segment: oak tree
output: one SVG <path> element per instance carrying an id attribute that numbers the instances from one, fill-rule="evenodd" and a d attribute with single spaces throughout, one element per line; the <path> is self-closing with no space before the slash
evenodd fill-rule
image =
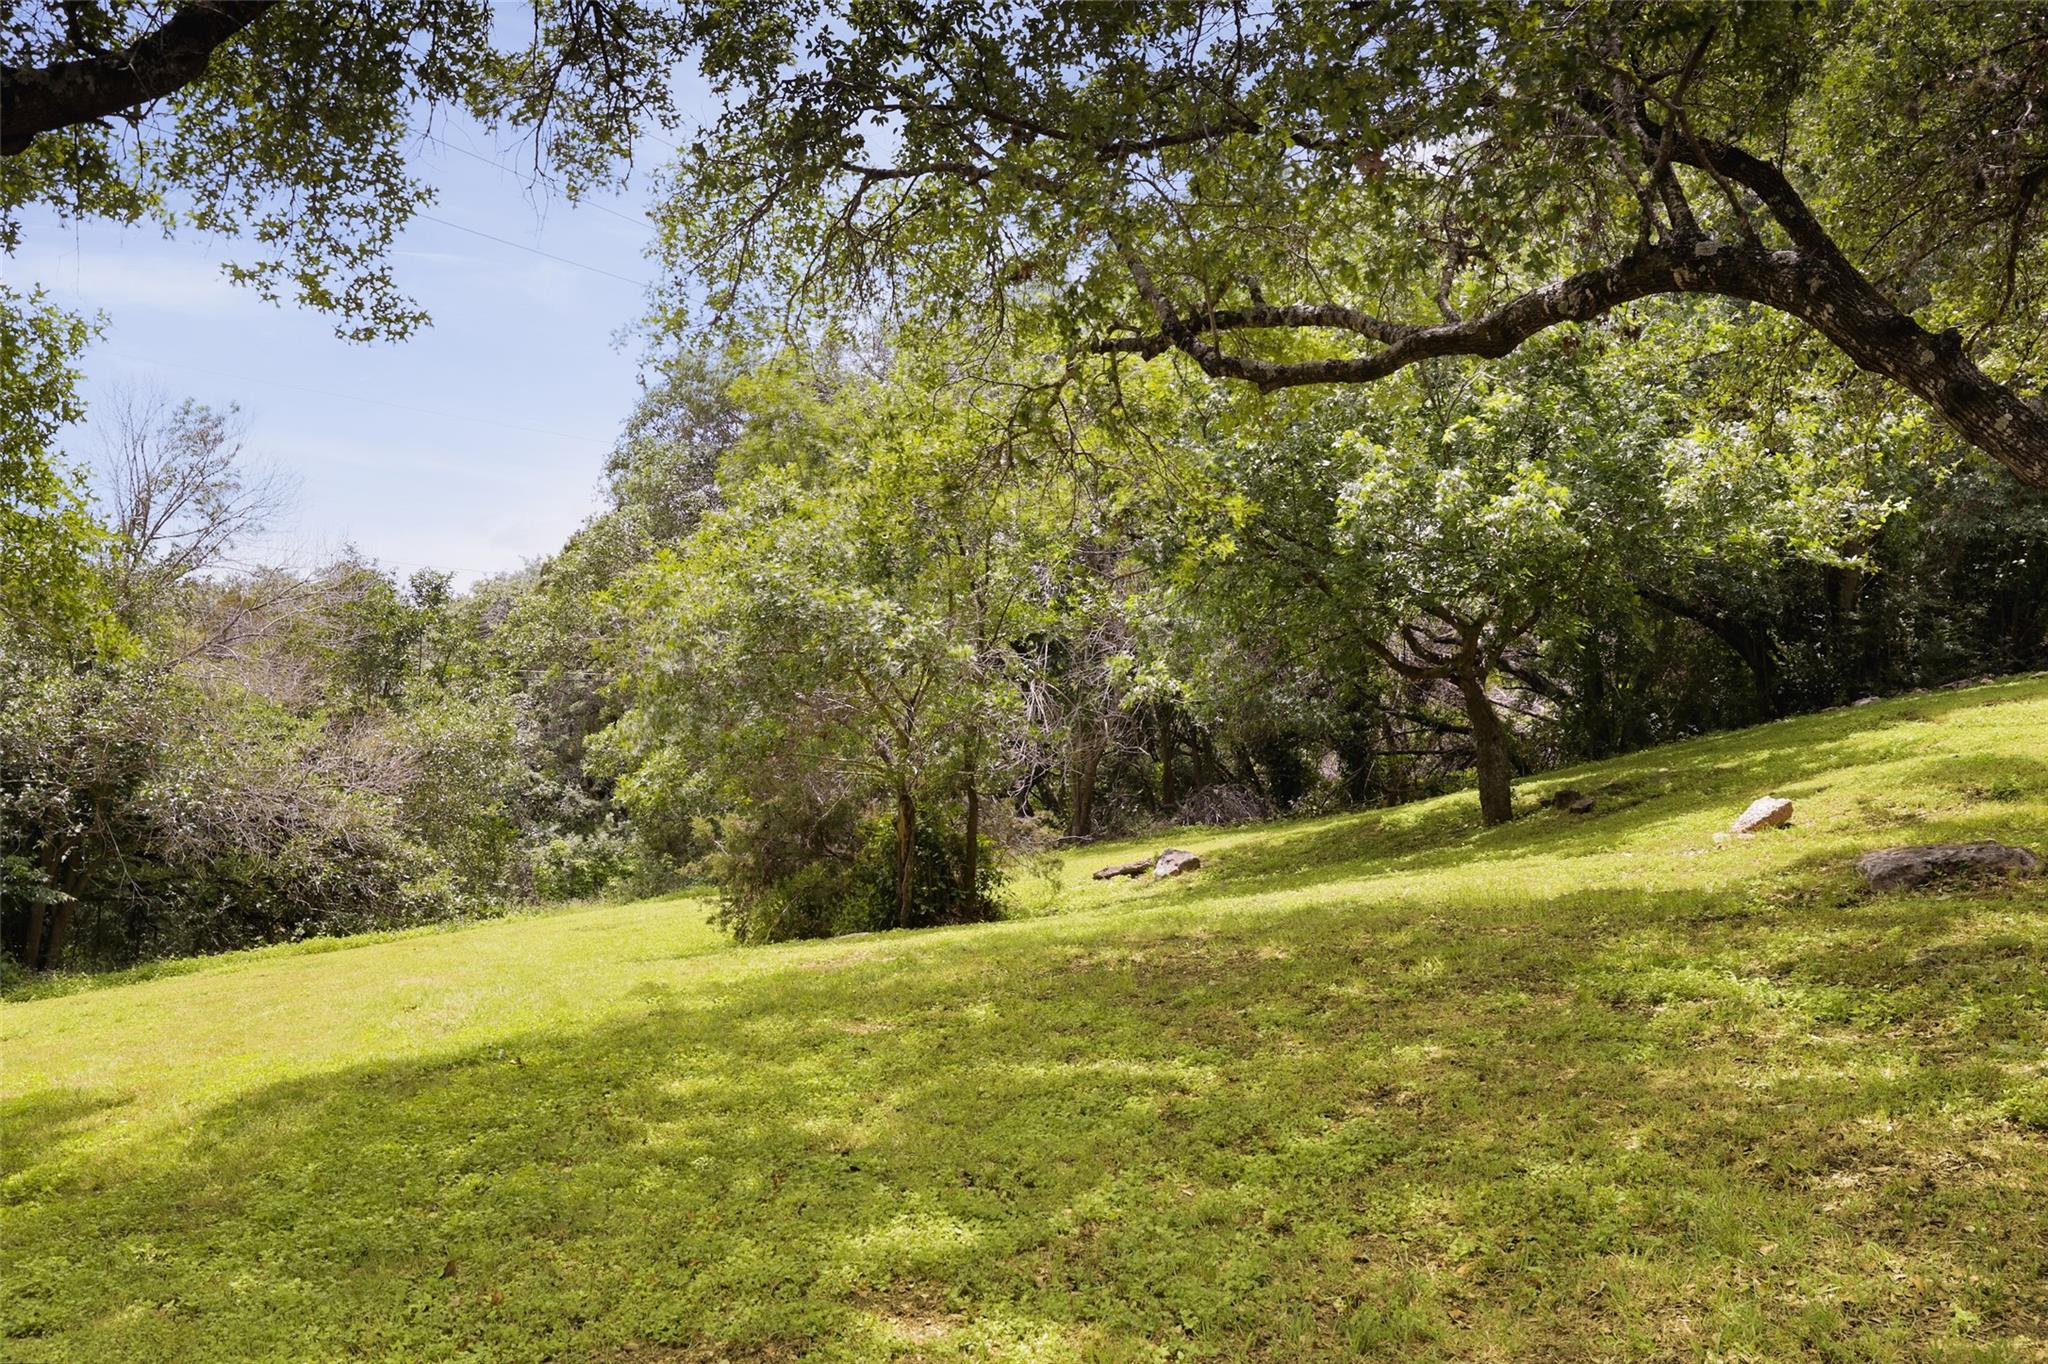
<path id="1" fill-rule="evenodd" d="M 1429 3 L 1405 0 L 1253 6 L 1234 0 L 1117 6 L 917 0 L 881 7 L 813 1 L 802 6 L 728 5 L 733 26 L 749 35 L 701 58 L 725 105 L 683 166 L 667 211 L 667 249 L 686 279 L 708 278 L 713 317 L 898 305 L 997 325 L 1034 310 L 1057 320 L 1076 354 L 1183 357 L 1211 376 L 1263 389 L 1372 383 L 1432 357 L 1500 358 L 1542 333 L 1663 294 L 1731 300 L 1796 317 L 1855 365 L 1908 391 L 2024 482 L 2048 487 L 2048 418 L 2039 397 L 2048 312 L 2040 201 L 2048 179 L 2048 10 L 2018 2 L 1936 7 L 1882 0 L 1805 5 Z"/>

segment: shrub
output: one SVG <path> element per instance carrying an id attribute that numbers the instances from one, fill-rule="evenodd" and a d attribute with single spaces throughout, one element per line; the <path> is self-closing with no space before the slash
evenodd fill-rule
<path id="1" fill-rule="evenodd" d="M 80 669 L 0 667 L 0 935 L 10 953 L 27 960 L 33 935 L 36 965 L 120 966 L 155 958 L 415 924 L 477 909 L 495 896 L 507 826 L 493 785 L 504 762 L 491 715 L 478 707 L 441 705 L 412 727 L 296 715 L 227 680 L 202 682 L 147 662 Z"/>
<path id="2" fill-rule="evenodd" d="M 636 887 L 643 879 L 644 854 L 628 832 L 607 826 L 591 833 L 567 833 L 547 840 L 531 855 L 534 897 L 544 901 L 592 899 Z"/>
<path id="3" fill-rule="evenodd" d="M 778 864 L 736 850 L 719 859 L 720 899 L 715 921 L 742 943 L 758 943 L 878 931 L 896 926 L 895 877 L 895 830 L 892 818 L 869 817 L 852 828 L 852 854 L 827 854 L 798 859 L 785 857 L 776 876 L 761 878 L 758 870 Z M 929 823 L 917 831 L 910 927 L 988 920 L 999 916 L 998 894 L 1003 878 L 994 843 L 983 837 L 973 887 L 967 888 L 961 834 Z M 744 844 L 763 843 L 757 830 Z"/>
<path id="4" fill-rule="evenodd" d="M 987 920 L 997 916 L 996 896 L 1002 880 L 994 845 L 983 837 L 976 861 L 975 885 L 967 887 L 961 834 L 928 822 L 917 828 L 912 903 L 907 928 Z M 896 833 L 892 820 L 875 818 L 864 826 L 865 837 L 852 866 L 855 895 L 862 912 L 862 928 L 876 930 L 896 926 Z"/>

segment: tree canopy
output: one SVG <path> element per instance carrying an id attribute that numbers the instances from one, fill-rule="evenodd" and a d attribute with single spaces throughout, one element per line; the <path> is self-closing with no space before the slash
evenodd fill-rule
<path id="1" fill-rule="evenodd" d="M 13 250 L 25 206 L 39 205 L 61 216 L 155 223 L 244 239 L 257 253 L 231 263 L 231 276 L 263 293 L 329 313 L 347 338 L 403 337 L 427 319 L 394 277 L 388 253 L 400 229 L 435 195 L 407 159 L 416 143 L 457 112 L 528 139 L 533 167 L 572 196 L 616 179 L 647 127 L 677 123 L 671 64 L 695 39 L 687 11 L 630 0 L 540 0 L 523 27 L 482 0 L 404 0 L 366 5 L 340 0 L 279 4 L 263 0 L 89 0 L 11 7 L 0 32 L 0 242 Z"/>
<path id="2" fill-rule="evenodd" d="M 658 315 L 673 324 L 695 303 L 717 319 L 893 306 L 995 326 L 1041 317 L 1075 356 L 1183 355 L 1210 375 L 1263 388 L 1372 382 L 1431 357 L 1498 358 L 1552 327 L 1587 322 L 1656 295 L 1711 296 L 1778 311 L 1813 329 L 1844 360 L 1913 395 L 2026 483 L 2048 487 L 2048 416 L 2039 399 L 2048 265 L 2037 211 L 2048 165 L 2048 17 L 2028 3 L 1927 7 L 1892 0 L 1787 6 L 1704 0 L 1667 6 L 1183 1 L 1122 7 L 922 0 L 893 4 L 556 0 L 535 6 L 528 34 L 476 3 L 235 5 L 185 4 L 27 6 L 0 27 L 8 137 L 0 153 L 0 232 L 16 240 L 22 206 L 249 234 L 261 248 L 235 277 L 332 313 L 346 336 L 401 335 L 424 320 L 389 271 L 393 235 L 433 194 L 404 164 L 405 144 L 453 109 L 530 136 L 535 163 L 574 193 L 617 175 L 647 124 L 676 128 L 675 63 L 693 58 L 720 110 L 673 165 L 662 206 L 665 254 L 677 270 Z"/>
<path id="3" fill-rule="evenodd" d="M 1434 357 L 1498 358 L 1555 326 L 1591 321 L 1656 295 L 1712 296 L 1779 311 L 1814 329 L 1840 357 L 1912 394 L 2025 482 L 2048 487 L 2048 418 L 2039 397 L 2048 267 L 2037 204 L 2048 167 L 2048 19 L 2029 4 L 1638 5 L 1183 3 L 1161 6 L 1078 6 L 917 0 L 886 6 L 733 7 L 750 39 L 700 58 L 724 96 L 722 116 L 690 148 L 666 203 L 667 249 L 679 269 L 710 281 L 713 314 L 834 313 L 882 304 L 994 326 L 1044 316 L 1076 355 L 1186 357 L 1210 375 L 1267 389 L 1371 382 Z"/>

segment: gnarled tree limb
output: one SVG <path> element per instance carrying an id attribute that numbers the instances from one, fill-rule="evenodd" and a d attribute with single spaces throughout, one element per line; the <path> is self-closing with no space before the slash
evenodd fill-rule
<path id="1" fill-rule="evenodd" d="M 1500 358 L 1549 327 L 1595 319 L 1630 301 L 1663 294 L 1713 295 L 1759 303 L 1797 317 L 1817 329 L 1862 368 L 1886 376 L 1927 402 L 1959 435 L 2004 464 L 2025 483 L 2048 489 L 2048 411 L 1984 375 L 1953 332 L 1932 334 L 1891 302 L 1851 265 L 1775 168 L 1744 154 L 1721 154 L 1716 169 L 1756 192 L 1801 248 L 1777 251 L 1700 236 L 1639 248 L 1613 262 L 1527 292 L 1478 317 L 1426 326 L 1394 323 L 1328 303 L 1200 313 L 1176 307 L 1132 252 L 1123 253 L 1137 288 L 1158 319 L 1157 332 L 1099 339 L 1096 351 L 1152 356 L 1179 349 L 1211 376 L 1249 382 L 1265 392 L 1308 385 L 1375 382 L 1419 361 L 1453 356 Z M 1363 354 L 1302 361 L 1273 360 L 1227 352 L 1218 342 L 1227 331 L 1303 327 L 1344 330 L 1379 340 L 1380 348 Z M 1681 141 L 1673 159 L 1699 154 Z"/>
<path id="2" fill-rule="evenodd" d="M 267 13 L 276 0 L 194 0 L 179 6 L 163 25 L 121 50 L 97 54 L 36 68 L 7 68 L 0 72 L 0 155 L 16 155 L 26 150 L 40 134 L 130 111 L 182 88 L 203 74 L 214 51 Z"/>

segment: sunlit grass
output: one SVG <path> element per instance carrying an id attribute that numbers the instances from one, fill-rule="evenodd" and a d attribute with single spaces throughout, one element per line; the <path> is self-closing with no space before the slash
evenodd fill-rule
<path id="1" fill-rule="evenodd" d="M 2048 880 L 1870 895 L 1851 871 L 1857 852 L 1891 843 L 1995 836 L 2048 849 L 2048 679 L 1813 716 L 1527 782 L 1525 819 L 1481 831 L 1469 795 L 1379 813 L 1097 845 L 1016 886 L 1023 917 L 993 925 L 750 950 L 725 947 L 689 900 L 567 912 L 327 949 L 261 952 L 3 1009 L 7 1353 L 22 1360 L 395 1359 L 710 1361 L 720 1359 L 2044 1359 L 2048 1338 Z M 1171 842 L 1203 853 L 1203 871 L 1166 883 L 1093 883 L 1092 868 Z M 1767 791 L 1798 803 L 1789 830 L 1716 843 L 1735 811 Z M 1535 808 L 1563 785 L 1597 796 L 1590 818 Z"/>

